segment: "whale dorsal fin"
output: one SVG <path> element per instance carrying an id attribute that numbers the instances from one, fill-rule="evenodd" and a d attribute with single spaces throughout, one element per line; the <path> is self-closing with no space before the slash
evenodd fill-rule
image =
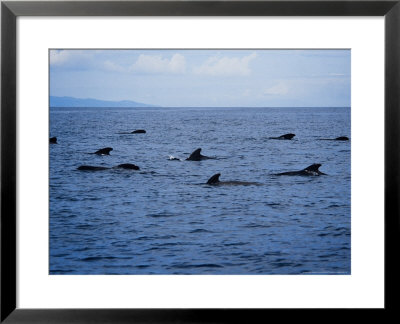
<path id="1" fill-rule="evenodd" d="M 219 178 L 221 174 L 219 173 L 218 173 L 214 175 L 207 181 L 207 184 L 215 184 L 219 182 Z"/>
<path id="2" fill-rule="evenodd" d="M 187 160 L 197 160 L 201 158 L 201 153 L 200 155 L 201 149 L 202 148 L 199 148 L 197 149 L 191 153 L 191 154 Z"/>
<path id="3" fill-rule="evenodd" d="M 315 163 L 311 165 L 304 169 L 306 171 L 318 172 L 320 170 L 318 170 L 321 165 L 322 164 L 315 164 Z"/>

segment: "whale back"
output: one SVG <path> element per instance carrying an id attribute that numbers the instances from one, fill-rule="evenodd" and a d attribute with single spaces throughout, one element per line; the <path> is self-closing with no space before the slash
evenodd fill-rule
<path id="1" fill-rule="evenodd" d="M 52 144 L 57 144 L 57 137 L 51 137 L 49 141 L 51 145 Z"/>
<path id="2" fill-rule="evenodd" d="M 296 135 L 292 133 L 287 133 L 289 134 L 285 134 L 278 137 L 268 137 L 271 139 L 286 140 L 291 140 L 295 135 L 296 137 Z"/>
<path id="3" fill-rule="evenodd" d="M 99 150 L 95 152 L 95 154 L 104 155 L 109 155 L 110 151 L 114 150 L 112 149 L 114 148 L 108 147 L 100 149 Z"/>
<path id="4" fill-rule="evenodd" d="M 129 163 L 123 163 L 125 164 L 120 164 L 116 167 L 118 168 L 127 169 L 134 170 L 138 170 L 141 169 L 137 166 L 133 164 Z"/>
<path id="5" fill-rule="evenodd" d="M 335 140 L 342 141 L 347 141 L 350 139 L 346 136 L 341 136 L 336 138 L 335 139 Z"/>
<path id="6" fill-rule="evenodd" d="M 215 184 L 220 182 L 219 179 L 219 178 L 221 174 L 219 173 L 218 173 L 214 175 L 207 181 L 207 184 Z"/>
<path id="7" fill-rule="evenodd" d="M 109 169 L 107 167 L 95 166 L 86 165 L 82 165 L 78 167 L 77 170 L 86 171 L 98 171 L 105 170 Z"/>
<path id="8" fill-rule="evenodd" d="M 295 135 L 296 134 L 290 133 L 282 135 L 281 134 L 280 138 L 286 139 L 290 139 L 289 140 L 293 138 Z"/>

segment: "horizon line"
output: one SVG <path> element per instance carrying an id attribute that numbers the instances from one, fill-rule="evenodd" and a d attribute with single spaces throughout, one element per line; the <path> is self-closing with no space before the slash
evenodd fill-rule
<path id="1" fill-rule="evenodd" d="M 51 106 L 49 105 L 50 108 L 144 108 L 148 109 L 157 108 L 351 108 L 351 106 L 159 106 L 155 105 L 149 106 L 133 106 L 129 107 L 111 106 L 82 106 L 78 107 L 78 106 L 73 107 L 69 106 Z"/>

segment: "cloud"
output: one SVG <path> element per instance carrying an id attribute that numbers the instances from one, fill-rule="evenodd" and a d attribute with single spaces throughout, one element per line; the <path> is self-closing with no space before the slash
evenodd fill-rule
<path id="1" fill-rule="evenodd" d="M 103 69 L 108 71 L 115 72 L 126 72 L 126 69 L 123 67 L 111 61 L 108 60 L 103 63 Z"/>
<path id="2" fill-rule="evenodd" d="M 264 94 L 269 95 L 284 95 L 288 93 L 289 91 L 289 89 L 287 85 L 282 81 L 277 84 L 264 90 Z"/>
<path id="3" fill-rule="evenodd" d="M 59 67 L 80 68 L 86 68 L 92 65 L 91 63 L 93 58 L 94 53 L 90 51 L 74 50 L 50 50 L 50 65 L 55 67 Z"/>
<path id="4" fill-rule="evenodd" d="M 180 74 L 185 73 L 186 69 L 186 61 L 184 56 L 180 54 L 174 54 L 170 59 L 164 58 L 160 55 L 147 55 L 141 54 L 136 61 L 130 68 L 130 71 L 134 72 L 147 73 L 152 74 L 163 73 Z"/>
<path id="5" fill-rule="evenodd" d="M 257 56 L 256 52 L 242 58 L 232 57 L 226 57 L 228 56 L 221 57 L 215 56 L 211 57 L 207 60 L 201 65 L 193 69 L 193 73 L 200 75 L 223 76 L 247 76 L 251 74 L 251 71 L 249 67 L 250 62 Z"/>

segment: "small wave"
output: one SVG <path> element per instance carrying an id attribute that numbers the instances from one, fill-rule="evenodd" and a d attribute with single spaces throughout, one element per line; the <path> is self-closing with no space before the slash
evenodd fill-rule
<path id="1" fill-rule="evenodd" d="M 200 268 L 223 268 L 223 266 L 218 264 L 209 263 L 197 264 L 191 264 L 184 263 L 180 264 L 176 264 L 172 266 L 172 268 L 183 269 Z"/>
<path id="2" fill-rule="evenodd" d="M 212 233 L 214 232 L 205 229 L 199 228 L 200 229 L 195 229 L 191 231 L 188 232 L 190 233 Z"/>
<path id="3" fill-rule="evenodd" d="M 336 257 L 339 256 L 335 253 L 333 253 L 329 254 L 319 255 L 318 258 L 322 258 L 323 259 Z"/>
<path id="4" fill-rule="evenodd" d="M 157 237 L 157 239 L 169 239 L 176 238 L 176 236 L 174 235 L 165 235 Z"/>
<path id="5" fill-rule="evenodd" d="M 177 216 L 178 214 L 166 212 L 162 212 L 158 213 L 154 213 L 146 215 L 149 217 L 158 218 L 170 217 Z"/>
<path id="6" fill-rule="evenodd" d="M 50 274 L 67 274 L 72 272 L 74 271 L 69 269 L 67 270 L 58 269 L 54 270 L 50 270 Z"/>
<path id="7" fill-rule="evenodd" d="M 247 242 L 235 242 L 233 243 L 228 243 L 222 244 L 225 246 L 240 246 L 248 244 Z"/>
<path id="8" fill-rule="evenodd" d="M 277 268 L 288 267 L 294 266 L 293 265 L 293 263 L 289 262 L 272 262 L 271 265 Z"/>
<path id="9" fill-rule="evenodd" d="M 88 224 L 80 224 L 82 225 L 78 225 L 74 228 L 79 229 L 89 229 L 94 227 L 94 225 Z"/>
<path id="10" fill-rule="evenodd" d="M 264 253 L 264 256 L 281 256 L 282 254 L 282 252 L 278 251 L 270 251 L 272 252 L 268 252 Z"/>
<path id="11" fill-rule="evenodd" d="M 50 256 L 52 257 L 64 257 L 69 255 L 65 253 L 59 253 L 61 254 L 56 254 Z"/>
<path id="12" fill-rule="evenodd" d="M 136 266 L 135 267 L 135 268 L 140 269 L 144 269 L 150 267 L 150 265 L 138 265 Z"/>
<path id="13" fill-rule="evenodd" d="M 101 256 L 96 256 L 92 257 L 88 257 L 80 259 L 80 261 L 90 262 L 102 260 L 109 260 L 120 259 L 124 259 L 119 257 L 120 258 L 109 256 L 105 257 Z"/>
<path id="14" fill-rule="evenodd" d="M 272 226 L 268 225 L 254 223 L 249 223 L 245 225 L 242 226 L 245 228 L 268 228 Z"/>
<path id="15" fill-rule="evenodd" d="M 153 238 L 148 236 L 139 236 L 141 237 L 137 237 L 136 240 L 153 240 Z"/>

